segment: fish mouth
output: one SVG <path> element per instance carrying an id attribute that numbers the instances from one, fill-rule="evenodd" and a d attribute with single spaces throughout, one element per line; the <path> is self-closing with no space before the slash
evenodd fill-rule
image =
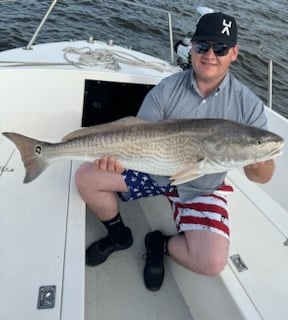
<path id="1" fill-rule="evenodd" d="M 272 153 L 271 157 L 272 155 L 272 159 L 273 158 L 280 156 L 284 153 L 283 152 L 282 150 L 277 150 L 276 152 Z"/>
<path id="2" fill-rule="evenodd" d="M 283 152 L 282 149 L 283 145 L 282 143 L 281 145 L 274 148 L 269 154 L 270 157 L 273 158 L 280 156 L 284 153 Z"/>

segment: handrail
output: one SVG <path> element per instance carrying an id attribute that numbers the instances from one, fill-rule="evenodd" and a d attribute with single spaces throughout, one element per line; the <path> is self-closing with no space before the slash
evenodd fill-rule
<path id="1" fill-rule="evenodd" d="M 271 110 L 272 108 L 272 100 L 273 82 L 273 62 L 270 58 L 269 60 L 268 67 L 268 86 L 267 101 L 267 105 Z"/>
<path id="2" fill-rule="evenodd" d="M 26 48 L 28 50 L 30 50 L 38 35 L 43 26 L 48 18 L 48 17 L 52 11 L 58 0 L 53 0 L 45 15 L 39 25 L 37 29 L 33 35 L 31 39 Z"/>
<path id="3" fill-rule="evenodd" d="M 179 13 L 177 13 L 162 9 L 153 7 L 139 3 L 132 2 L 127 0 L 116 0 L 116 1 L 134 6 L 143 8 L 158 12 L 164 13 L 168 15 L 168 20 L 169 36 L 170 46 L 171 64 L 175 63 L 174 62 L 174 52 L 173 37 L 172 16 L 173 15 L 179 17 L 182 15 Z M 39 25 L 37 29 L 33 35 L 30 41 L 25 49 L 30 50 L 36 39 L 43 26 L 47 20 L 58 0 L 53 0 L 45 15 Z"/>
<path id="4" fill-rule="evenodd" d="M 268 76 L 267 95 L 267 106 L 271 109 L 272 109 L 273 103 L 272 99 L 273 97 L 273 71 L 274 65 L 275 63 L 279 65 L 286 70 L 288 70 L 288 67 L 279 61 L 274 58 L 272 59 L 271 55 L 269 53 L 265 52 L 266 53 L 263 52 L 265 48 L 264 49 L 261 43 L 260 43 L 257 56 L 268 61 Z"/>

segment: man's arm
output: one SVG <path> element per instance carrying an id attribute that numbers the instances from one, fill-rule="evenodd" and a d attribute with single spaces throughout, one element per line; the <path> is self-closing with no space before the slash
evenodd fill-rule
<path id="1" fill-rule="evenodd" d="M 254 182 L 263 184 L 269 182 L 271 179 L 274 173 L 275 168 L 275 164 L 273 159 L 253 164 L 244 167 L 244 172 L 248 179 Z"/>

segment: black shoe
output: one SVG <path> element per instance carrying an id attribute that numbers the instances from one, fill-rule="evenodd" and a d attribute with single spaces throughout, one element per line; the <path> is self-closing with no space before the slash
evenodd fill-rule
<path id="1" fill-rule="evenodd" d="M 164 251 L 163 249 L 165 238 L 160 231 L 155 231 L 147 234 L 145 238 L 146 254 L 146 261 L 144 269 L 144 282 L 147 289 L 153 291 L 157 291 L 161 288 L 164 278 L 164 272 L 165 274 L 163 260 Z"/>
<path id="2" fill-rule="evenodd" d="M 91 266 L 95 266 L 100 264 L 104 262 L 109 256 L 109 255 L 115 251 L 122 250 L 129 248 L 133 244 L 133 240 L 131 230 L 127 227 L 126 226 L 127 238 L 122 242 L 113 242 L 109 236 L 106 236 L 106 237 L 99 240 L 90 245 L 86 251 L 86 265 Z"/>

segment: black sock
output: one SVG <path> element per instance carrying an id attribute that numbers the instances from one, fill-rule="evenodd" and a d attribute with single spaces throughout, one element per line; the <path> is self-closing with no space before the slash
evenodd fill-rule
<path id="1" fill-rule="evenodd" d="M 164 253 L 165 254 L 169 256 L 168 243 L 169 239 L 173 236 L 165 236 L 163 247 Z"/>
<path id="2" fill-rule="evenodd" d="M 115 217 L 110 220 L 104 221 L 102 221 L 106 228 L 107 229 L 109 238 L 114 242 L 121 242 L 126 240 L 127 238 L 127 228 L 124 224 L 122 219 L 120 215 L 120 213 L 118 213 Z"/>
<path id="3" fill-rule="evenodd" d="M 168 248 L 168 242 L 171 237 L 172 236 L 169 236 L 158 233 L 159 234 L 155 234 L 150 240 L 150 245 L 153 251 L 166 254 L 167 255 L 169 255 Z"/>

